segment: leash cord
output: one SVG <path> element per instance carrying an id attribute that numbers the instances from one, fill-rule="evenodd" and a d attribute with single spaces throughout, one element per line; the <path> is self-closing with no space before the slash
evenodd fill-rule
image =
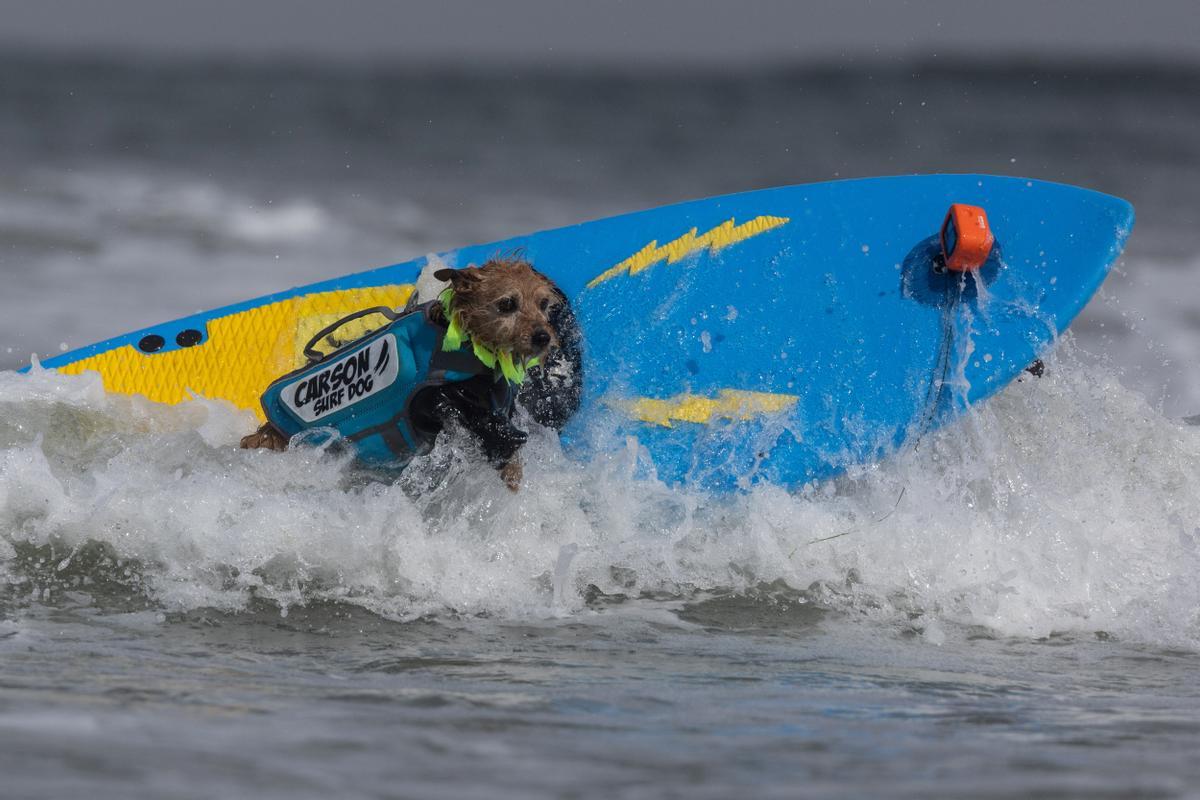
<path id="1" fill-rule="evenodd" d="M 810 546 L 814 544 L 825 542 L 840 538 L 883 522 L 888 518 L 897 510 L 904 495 L 907 487 L 902 487 L 893 507 L 881 517 L 872 521 L 866 525 L 851 529 L 832 535 L 811 540 L 796 547 L 788 557 L 791 558 L 801 546 Z"/>
<path id="2" fill-rule="evenodd" d="M 962 282 L 946 306 L 942 318 L 943 325 L 942 340 L 937 359 L 931 373 L 931 379 L 927 395 L 926 410 L 914 438 L 913 449 L 917 450 L 922 440 L 931 427 L 946 384 L 954 341 L 954 314 L 962 295 Z M 849 529 L 829 536 L 817 538 L 797 545 L 788 556 L 790 560 L 800 548 L 837 539 L 879 524 L 893 515 L 898 508 L 907 489 L 906 485 L 901 490 L 892 508 L 882 516 L 865 525 Z"/>

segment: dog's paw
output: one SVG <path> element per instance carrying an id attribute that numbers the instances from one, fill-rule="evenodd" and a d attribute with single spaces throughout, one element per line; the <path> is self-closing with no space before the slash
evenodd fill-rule
<path id="1" fill-rule="evenodd" d="M 263 425 L 257 431 L 242 438 L 239 445 L 244 449 L 257 449 L 262 448 L 277 451 L 287 450 L 288 439 L 269 423 Z"/>
<path id="2" fill-rule="evenodd" d="M 519 490 L 523 475 L 523 468 L 522 463 L 515 459 L 506 463 L 500 470 L 500 475 L 506 486 L 514 493 Z"/>

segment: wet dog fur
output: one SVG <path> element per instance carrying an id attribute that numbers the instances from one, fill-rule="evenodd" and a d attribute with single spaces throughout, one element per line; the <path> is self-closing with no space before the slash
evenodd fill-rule
<path id="1" fill-rule="evenodd" d="M 559 344 L 551 318 L 560 302 L 561 294 L 547 278 L 534 270 L 528 262 L 517 258 L 492 259 L 480 267 L 470 267 L 461 270 L 443 269 L 433 274 L 436 279 L 449 282 L 454 289 L 451 304 L 451 314 L 457 317 L 464 330 L 475 340 L 494 350 L 508 350 L 524 358 L 544 357 L 549 349 Z"/>
<path id="2" fill-rule="evenodd" d="M 539 423 L 560 428 L 578 406 L 580 361 L 577 329 L 563 294 L 551 281 L 518 256 L 492 258 L 482 265 L 458 269 L 441 269 L 433 274 L 437 280 L 449 283 L 454 288 L 449 310 L 469 337 L 494 350 L 509 350 L 522 359 L 539 358 L 544 366 L 531 372 L 531 377 L 522 388 L 520 399 Z M 264 448 L 279 451 L 287 449 L 289 439 L 268 423 L 241 440 L 242 448 Z M 502 457 L 497 465 L 503 482 L 513 491 L 518 490 L 522 477 L 520 454 L 514 451 L 510 457 Z M 554 386 L 551 374 L 557 356 L 557 373 L 570 375 L 570 379 Z M 566 355 L 558 355 L 564 336 L 570 339 Z M 441 309 L 435 306 L 431 312 L 438 318 L 442 317 Z M 445 410 L 463 414 L 462 407 Z M 514 429 L 521 443 L 525 434 Z M 464 420 L 468 429 L 474 428 L 470 420 Z"/>

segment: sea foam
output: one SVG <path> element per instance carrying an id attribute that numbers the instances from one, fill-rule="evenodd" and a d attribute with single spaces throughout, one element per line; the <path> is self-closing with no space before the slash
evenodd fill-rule
<path id="1" fill-rule="evenodd" d="M 395 481 L 359 473 L 344 452 L 301 449 L 281 454 L 237 449 L 237 440 L 255 426 L 251 414 L 202 398 L 171 407 L 105 393 L 97 376 L 0 373 L 0 577 L 9 600 L 47 602 L 63 591 L 129 594 L 167 611 L 210 607 L 234 612 L 262 599 L 282 609 L 314 602 L 352 603 L 396 620 L 444 614 L 524 618 L 600 613 L 618 597 L 689 598 L 720 592 L 747 593 L 769 584 L 855 618 L 914 628 L 936 644 L 946 624 L 978 626 L 1004 636 L 1041 637 L 1062 631 L 1096 632 L 1165 645 L 1200 647 L 1200 429 L 1167 419 L 1105 369 L 1074 356 L 1068 342 L 1040 380 L 1027 376 L 960 420 L 877 464 L 862 465 L 840 479 L 789 490 L 764 484 L 738 495 L 710 495 L 645 479 L 645 452 L 628 440 L 584 463 L 570 459 L 547 430 L 534 430 L 526 454 L 525 485 L 512 495 L 463 440 L 448 436 Z"/>

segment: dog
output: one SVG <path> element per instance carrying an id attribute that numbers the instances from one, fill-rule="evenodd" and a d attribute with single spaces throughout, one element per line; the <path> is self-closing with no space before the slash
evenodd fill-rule
<path id="1" fill-rule="evenodd" d="M 537 423 L 560 431 L 578 408 L 582 392 L 582 349 L 578 326 L 564 292 L 520 255 L 493 257 L 481 265 L 459 269 L 439 268 L 426 275 L 418 282 L 420 293 L 405 311 L 424 314 L 430 324 L 448 332 L 453 321 L 470 342 L 493 354 L 507 354 L 514 364 L 523 365 L 538 360 L 514 386 L 511 375 L 500 374 L 499 366 L 466 380 L 419 382 L 407 403 L 408 421 L 414 436 L 426 450 L 447 424 L 454 422 L 471 433 L 510 490 L 517 491 L 524 475 L 519 453 L 528 436 L 512 422 L 518 402 Z M 269 422 L 241 440 L 242 448 L 287 449 L 289 438 Z M 443 285 L 451 289 L 447 305 L 440 300 Z M 439 298 L 426 300 L 427 293 Z"/>

